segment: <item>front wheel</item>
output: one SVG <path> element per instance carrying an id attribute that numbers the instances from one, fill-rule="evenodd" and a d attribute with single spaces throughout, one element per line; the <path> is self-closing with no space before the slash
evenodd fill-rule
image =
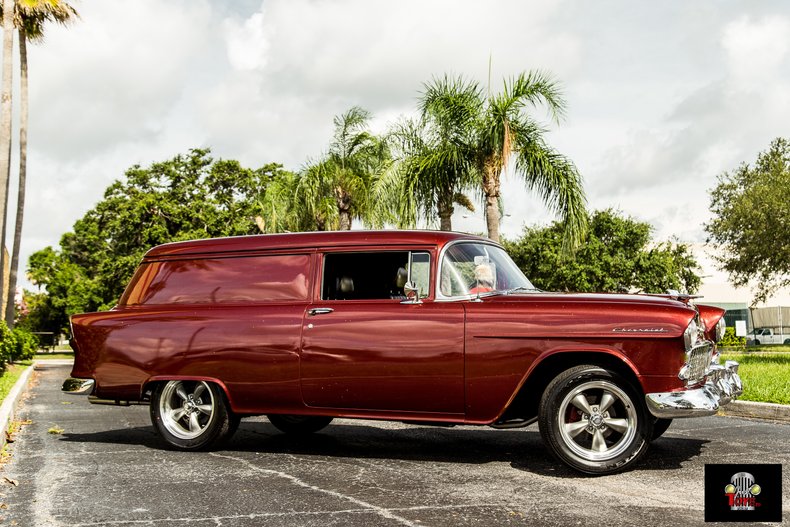
<path id="1" fill-rule="evenodd" d="M 239 420 L 229 409 L 223 392 L 216 384 L 204 381 L 170 381 L 156 386 L 152 394 L 150 408 L 152 422 L 159 435 L 172 446 L 181 450 L 205 450 L 217 447 L 226 441 L 236 430 Z"/>
<path id="2" fill-rule="evenodd" d="M 273 414 L 267 416 L 272 425 L 286 434 L 303 435 L 314 433 L 328 426 L 332 421 L 333 417 L 315 416 L 289 415 L 279 415 Z"/>
<path id="3" fill-rule="evenodd" d="M 672 423 L 672 419 L 656 418 L 653 425 L 653 432 L 650 440 L 655 440 L 662 436 L 668 429 Z"/>
<path id="4" fill-rule="evenodd" d="M 592 365 L 581 365 L 564 371 L 551 381 L 542 396 L 539 408 L 539 427 L 543 440 L 557 458 L 572 468 L 588 474 L 600 475 L 618 472 L 631 467 L 646 451 L 653 432 L 653 418 L 649 415 L 641 395 L 626 379 L 614 372 Z"/>

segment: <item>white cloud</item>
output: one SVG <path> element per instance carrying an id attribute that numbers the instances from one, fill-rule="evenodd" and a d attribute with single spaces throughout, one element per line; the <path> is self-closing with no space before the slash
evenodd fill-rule
<path id="1" fill-rule="evenodd" d="M 263 68 L 267 62 L 267 52 L 269 48 L 269 42 L 264 27 L 264 14 L 261 10 L 242 22 L 232 19 L 226 19 L 224 26 L 228 58 L 232 66 L 239 70 L 251 70 Z"/>
<path id="2" fill-rule="evenodd" d="M 752 86 L 762 86 L 766 81 L 770 81 L 777 71 L 784 66 L 788 50 L 788 34 L 790 34 L 790 20 L 784 16 L 768 16 L 756 21 L 750 15 L 742 15 L 725 27 L 722 37 L 722 45 L 726 51 L 731 75 L 740 83 Z"/>

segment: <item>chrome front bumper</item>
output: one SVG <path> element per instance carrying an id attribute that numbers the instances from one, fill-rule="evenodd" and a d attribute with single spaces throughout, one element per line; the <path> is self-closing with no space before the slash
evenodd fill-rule
<path id="1" fill-rule="evenodd" d="M 736 361 L 726 361 L 725 365 L 710 365 L 706 383 L 701 387 L 688 390 L 672 392 L 650 393 L 645 396 L 648 408 L 655 417 L 667 419 L 689 417 L 698 417 L 712 415 L 716 413 L 720 407 L 727 404 L 742 394 L 743 388 L 742 381 L 737 373 L 739 365 Z"/>

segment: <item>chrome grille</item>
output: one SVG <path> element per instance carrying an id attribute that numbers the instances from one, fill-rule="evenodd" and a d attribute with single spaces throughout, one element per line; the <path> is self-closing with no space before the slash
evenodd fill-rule
<path id="1" fill-rule="evenodd" d="M 711 362 L 712 342 L 705 342 L 694 347 L 689 351 L 686 365 L 685 378 L 690 382 L 696 381 L 703 378 Z"/>

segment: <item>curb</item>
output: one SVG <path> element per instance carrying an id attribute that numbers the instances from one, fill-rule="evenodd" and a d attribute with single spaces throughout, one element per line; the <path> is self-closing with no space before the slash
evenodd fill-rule
<path id="1" fill-rule="evenodd" d="M 779 421 L 790 422 L 790 405 L 736 400 L 721 408 L 719 412 L 720 415 L 740 417 L 745 417 L 774 420 Z"/>
<path id="2" fill-rule="evenodd" d="M 36 365 L 35 360 L 20 376 L 0 406 L 0 450 L 4 447 L 7 441 L 7 433 L 9 425 L 14 416 L 17 404 L 22 395 L 26 390 L 28 383 Z"/>
<path id="3" fill-rule="evenodd" d="M 0 450 L 6 445 L 8 428 L 15 415 L 17 405 L 22 395 L 26 392 L 30 378 L 35 368 L 41 364 L 58 365 L 65 365 L 72 364 L 74 360 L 68 359 L 41 359 L 33 361 L 20 376 L 0 406 Z"/>

